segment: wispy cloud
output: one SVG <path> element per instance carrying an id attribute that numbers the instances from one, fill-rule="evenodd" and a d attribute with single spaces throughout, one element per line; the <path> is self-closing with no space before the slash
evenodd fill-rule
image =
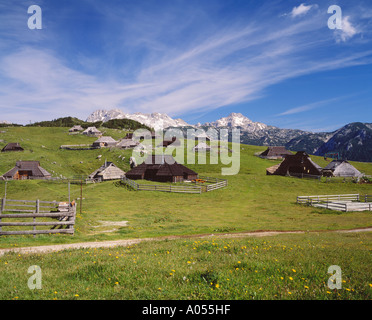
<path id="1" fill-rule="evenodd" d="M 253 100 L 267 87 L 298 76 L 372 62 L 368 59 L 372 52 L 364 50 L 334 54 L 312 54 L 332 38 L 332 33 L 325 34 L 322 29 L 325 16 L 317 13 L 306 15 L 313 5 L 302 4 L 293 11 L 294 16 L 307 15 L 302 19 L 255 19 L 253 15 L 247 22 L 237 21 L 234 25 L 206 23 L 202 12 L 198 12 L 206 26 L 201 30 L 193 24 L 195 17 L 177 21 L 177 17 L 164 13 L 146 16 L 139 10 L 134 13 L 111 10 L 107 5 L 101 8 L 104 15 L 102 25 L 106 32 L 102 42 L 103 54 L 95 56 L 93 52 L 88 56 L 79 52 L 72 61 L 67 61 L 62 53 L 51 47 L 38 47 L 29 42 L 5 53 L 0 54 L 0 101 L 1 117 L 10 121 L 22 121 L 46 119 L 53 117 L 73 115 L 83 118 L 97 108 L 119 108 L 127 112 L 162 112 L 175 116 L 196 112 L 205 112 L 221 107 Z M 298 113 L 318 107 L 323 101 L 287 110 L 280 115 Z M 15 117 L 16 108 L 22 108 L 23 112 Z M 142 24 L 149 34 L 140 30 Z M 125 21 L 121 23 L 120 14 L 124 15 Z M 177 24 L 176 32 L 172 28 L 176 20 Z M 126 37 L 125 45 L 120 41 Z M 353 31 L 349 26 L 349 36 Z M 138 39 L 132 42 L 127 39 Z"/>
<path id="2" fill-rule="evenodd" d="M 308 11 L 314 6 L 312 5 L 306 5 L 303 3 L 298 6 L 299 7 L 294 7 L 291 12 L 290 15 L 293 17 L 302 16 L 308 13 Z"/>
<path id="3" fill-rule="evenodd" d="M 342 99 L 342 97 L 338 97 L 336 98 L 326 99 L 324 100 L 315 102 L 297 107 L 289 109 L 284 112 L 278 114 L 278 116 L 282 116 L 291 115 L 308 111 L 315 109 L 328 104 L 333 103 Z"/>

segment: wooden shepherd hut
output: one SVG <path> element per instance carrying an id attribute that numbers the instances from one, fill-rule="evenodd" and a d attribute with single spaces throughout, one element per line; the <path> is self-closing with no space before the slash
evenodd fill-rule
<path id="1" fill-rule="evenodd" d="M 121 179 L 125 174 L 125 172 L 119 168 L 112 162 L 105 162 L 102 166 L 88 176 L 89 181 L 90 180 L 99 181 L 112 180 Z"/>
<path id="2" fill-rule="evenodd" d="M 124 138 L 124 139 L 119 140 L 117 144 L 116 145 L 117 148 L 126 149 L 128 149 L 136 147 L 138 144 L 139 146 L 139 142 L 135 141 L 131 139 Z"/>
<path id="3" fill-rule="evenodd" d="M 16 166 L 4 174 L 3 173 L 3 178 L 6 179 L 18 180 L 31 179 L 46 179 L 51 178 L 51 174 L 43 168 L 40 165 L 39 161 L 17 161 Z"/>
<path id="4" fill-rule="evenodd" d="M 267 159 L 280 159 L 284 158 L 288 155 L 292 155 L 293 154 L 289 151 L 283 146 L 269 146 L 266 150 L 259 155 L 259 157 Z"/>
<path id="5" fill-rule="evenodd" d="M 1 152 L 5 152 L 20 151 L 24 151 L 24 150 L 17 141 L 16 143 L 9 143 L 4 147 L 3 148 L 1 151 Z"/>
<path id="6" fill-rule="evenodd" d="M 296 176 L 321 176 L 322 168 L 310 159 L 309 155 L 305 151 L 300 151 L 293 155 L 287 155 L 283 161 L 279 164 L 266 169 L 266 173 L 269 175 Z"/>
<path id="7" fill-rule="evenodd" d="M 75 125 L 69 129 L 69 132 L 77 132 L 82 131 L 85 129 L 80 125 Z"/>
<path id="8" fill-rule="evenodd" d="M 176 162 L 172 156 L 168 155 L 151 155 L 141 164 L 133 168 L 126 173 L 126 177 L 130 179 L 136 180 L 143 179 L 152 181 L 165 182 L 182 182 L 185 180 L 192 180 L 198 178 L 198 174 L 192 170 Z"/>
<path id="9" fill-rule="evenodd" d="M 96 137 L 102 136 L 102 133 L 95 127 L 89 127 L 81 133 L 85 134 L 84 135 Z"/>
<path id="10" fill-rule="evenodd" d="M 334 160 L 331 162 L 322 170 L 323 176 L 330 177 L 361 177 L 363 174 L 359 171 L 347 161 L 345 160 Z"/>
<path id="11" fill-rule="evenodd" d="M 117 141 L 115 140 L 110 136 L 102 136 L 94 142 L 93 142 L 92 146 L 95 147 L 114 147 L 117 145 Z"/>

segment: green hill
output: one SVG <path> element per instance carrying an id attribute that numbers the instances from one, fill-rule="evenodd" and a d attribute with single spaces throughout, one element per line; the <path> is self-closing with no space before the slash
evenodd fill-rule
<path id="1" fill-rule="evenodd" d="M 5 237 L 1 246 L 6 246 L 15 241 L 23 244 L 90 240 L 95 239 L 102 240 L 178 234 L 187 234 L 233 232 L 259 230 L 316 230 L 343 229 L 370 226 L 370 213 L 365 212 L 341 214 L 295 204 L 297 195 L 308 195 L 354 193 L 365 194 L 371 193 L 370 185 L 339 181 L 330 183 L 323 180 L 302 179 L 277 176 L 266 176 L 265 169 L 280 161 L 266 160 L 253 155 L 267 147 L 241 145 L 240 164 L 239 174 L 231 176 L 221 176 L 222 164 L 205 165 L 201 164 L 186 165 L 203 176 L 219 177 L 228 179 L 228 187 L 211 192 L 200 194 L 180 194 L 161 192 L 130 191 L 115 181 L 84 185 L 82 213 L 77 216 L 75 236 L 40 236 L 35 238 L 29 237 Z M 132 150 L 102 149 L 82 151 L 61 150 L 59 145 L 92 143 L 96 139 L 82 135 L 69 135 L 66 127 L 8 127 L 0 135 L 1 147 L 10 142 L 19 142 L 26 151 L 0 154 L 0 175 L 14 167 L 16 160 L 36 160 L 55 177 L 71 177 L 79 175 L 88 175 L 102 165 L 105 160 L 112 161 L 124 171 L 128 171 Z M 28 180 L 26 181 L 9 181 L 7 185 L 8 199 L 52 200 L 65 201 L 68 196 L 66 183 L 56 181 Z M 110 233 L 111 227 L 104 226 L 100 221 L 128 221 L 128 227 L 119 227 Z M 126 130 L 100 128 L 106 134 L 118 139 L 126 135 Z M 356 168 L 368 175 L 372 175 L 372 164 L 351 162 Z M 80 186 L 74 185 L 71 188 L 71 196 L 74 200 L 80 197 Z M 321 157 L 312 156 L 313 161 L 324 167 L 328 162 Z M 0 198 L 4 193 L 4 181 L 0 181 Z"/>

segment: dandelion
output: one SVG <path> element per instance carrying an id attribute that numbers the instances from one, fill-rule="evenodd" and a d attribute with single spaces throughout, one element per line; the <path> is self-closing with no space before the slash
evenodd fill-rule
<path id="1" fill-rule="evenodd" d="M 296 273 L 296 270 L 294 269 L 292 269 L 292 272 Z"/>
<path id="2" fill-rule="evenodd" d="M 370 282 L 369 286 L 372 287 L 372 284 Z"/>
<path id="3" fill-rule="evenodd" d="M 215 287 L 218 288 L 219 288 L 219 284 L 216 284 Z"/>
<path id="4" fill-rule="evenodd" d="M 187 261 L 187 264 L 191 264 L 191 261 Z"/>
<path id="5" fill-rule="evenodd" d="M 293 280 L 293 278 L 291 277 L 288 278 L 291 280 Z"/>
<path id="6" fill-rule="evenodd" d="M 309 289 L 309 287 L 307 286 L 303 286 L 306 288 L 304 289 Z"/>
<path id="7" fill-rule="evenodd" d="M 79 297 L 79 295 L 77 294 L 75 294 L 75 297 Z"/>

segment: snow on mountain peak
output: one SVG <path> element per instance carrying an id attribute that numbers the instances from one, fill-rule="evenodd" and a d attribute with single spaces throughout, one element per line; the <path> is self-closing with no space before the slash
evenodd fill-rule
<path id="1" fill-rule="evenodd" d="M 111 110 L 96 110 L 87 118 L 86 122 L 92 122 L 101 121 L 106 122 L 113 119 L 128 119 L 137 121 L 142 124 L 146 125 L 155 129 L 155 130 L 164 129 L 168 127 L 191 126 L 181 119 L 173 119 L 166 114 L 158 113 L 156 112 L 149 114 L 138 112 L 131 114 L 127 114 L 118 109 L 113 109 Z"/>

